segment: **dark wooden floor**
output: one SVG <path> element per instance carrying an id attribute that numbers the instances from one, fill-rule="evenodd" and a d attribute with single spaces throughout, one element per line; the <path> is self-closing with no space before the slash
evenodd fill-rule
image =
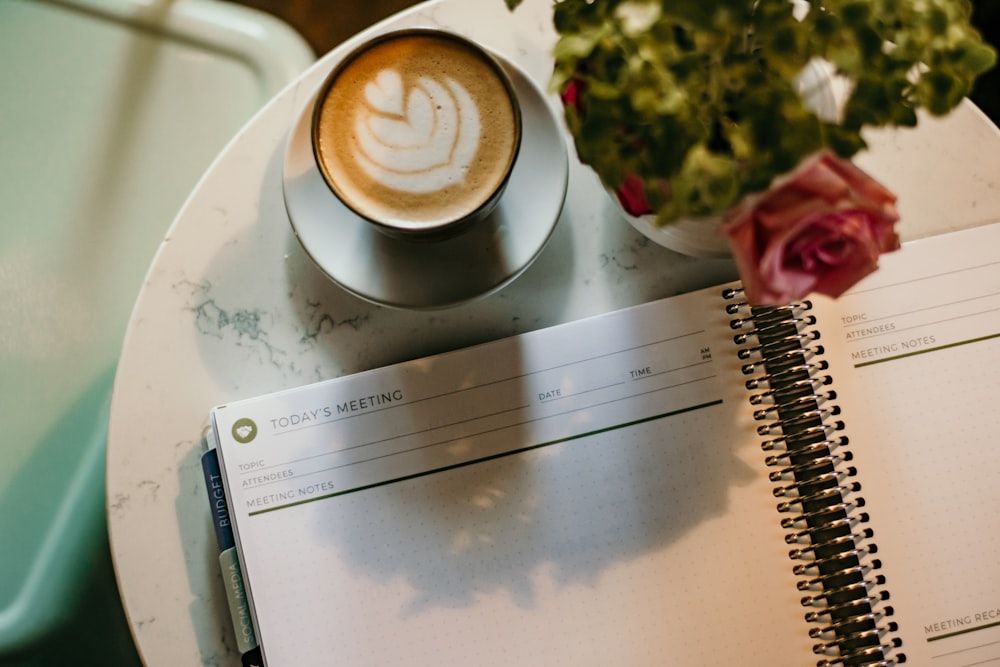
<path id="1" fill-rule="evenodd" d="M 971 97 L 992 119 L 1000 127 L 1000 64 L 979 79 Z M 996 0 L 973 0 L 974 9 L 973 21 L 981 32 L 984 38 L 1000 51 L 1000 2 Z"/>
<path id="2" fill-rule="evenodd" d="M 319 57 L 354 34 L 378 21 L 415 4 L 419 0 L 233 0 L 238 4 L 247 5 L 279 17 L 298 31 L 312 47 Z"/>
<path id="3" fill-rule="evenodd" d="M 256 8 L 277 16 L 300 32 L 318 55 L 322 55 L 358 31 L 401 10 L 416 4 L 418 0 L 233 0 L 238 3 Z M 1000 126 L 1000 66 L 980 78 L 971 98 Z M 973 21 L 987 40 L 996 46 L 1000 44 L 1000 0 L 972 0 L 974 8 Z"/>

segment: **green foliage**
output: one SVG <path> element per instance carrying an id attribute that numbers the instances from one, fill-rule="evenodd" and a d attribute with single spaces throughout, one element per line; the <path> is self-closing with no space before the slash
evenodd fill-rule
<path id="1" fill-rule="evenodd" d="M 860 132 L 867 127 L 916 125 L 919 108 L 938 115 L 948 113 L 969 93 L 977 76 L 994 65 L 997 56 L 969 24 L 971 6 L 968 0 L 808 0 L 805 16 L 795 17 L 791 0 L 555 0 L 552 19 L 560 37 L 555 48 L 554 90 L 563 91 L 572 81 L 583 90 L 580 109 L 566 108 L 566 118 L 581 159 L 590 164 L 609 188 L 616 188 L 626 172 L 643 177 L 650 200 L 660 202 L 660 221 L 722 212 L 747 193 L 766 188 L 773 177 L 794 167 L 806 155 L 827 146 L 845 158 L 866 147 Z M 816 57 L 831 63 L 851 91 L 837 117 L 821 114 L 800 94 L 799 74 Z M 673 197 L 663 202 L 662 182 L 669 182 Z M 513 10 L 522 0 L 504 0 Z"/>

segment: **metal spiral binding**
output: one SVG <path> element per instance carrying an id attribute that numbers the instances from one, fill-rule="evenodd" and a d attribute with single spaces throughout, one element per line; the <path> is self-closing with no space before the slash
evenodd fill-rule
<path id="1" fill-rule="evenodd" d="M 809 301 L 782 307 L 753 307 L 744 301 L 741 289 L 727 289 L 723 294 L 737 346 L 756 419 L 770 473 L 782 525 L 787 531 L 786 542 L 794 547 L 789 553 L 805 607 L 815 654 L 822 656 L 816 667 L 896 666 L 906 661 L 892 616 L 877 553 L 856 474 L 832 384 Z"/>

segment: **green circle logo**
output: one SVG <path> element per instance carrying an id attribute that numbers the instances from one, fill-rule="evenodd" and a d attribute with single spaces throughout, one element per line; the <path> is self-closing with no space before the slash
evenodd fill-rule
<path id="1" fill-rule="evenodd" d="M 245 444 L 254 440 L 258 431 L 256 423 L 252 420 L 248 418 L 240 418 L 232 425 L 232 436 L 237 442 Z"/>

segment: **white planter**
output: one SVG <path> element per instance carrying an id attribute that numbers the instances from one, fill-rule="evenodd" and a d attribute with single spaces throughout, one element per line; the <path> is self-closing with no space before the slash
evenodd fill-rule
<path id="1" fill-rule="evenodd" d="M 615 198 L 615 202 L 624 219 L 634 228 L 655 243 L 685 255 L 706 258 L 724 258 L 732 256 L 727 238 L 717 232 L 722 222 L 722 216 L 693 219 L 680 219 L 664 225 L 658 225 L 654 214 L 639 216 L 632 216 L 622 209 Z"/>

